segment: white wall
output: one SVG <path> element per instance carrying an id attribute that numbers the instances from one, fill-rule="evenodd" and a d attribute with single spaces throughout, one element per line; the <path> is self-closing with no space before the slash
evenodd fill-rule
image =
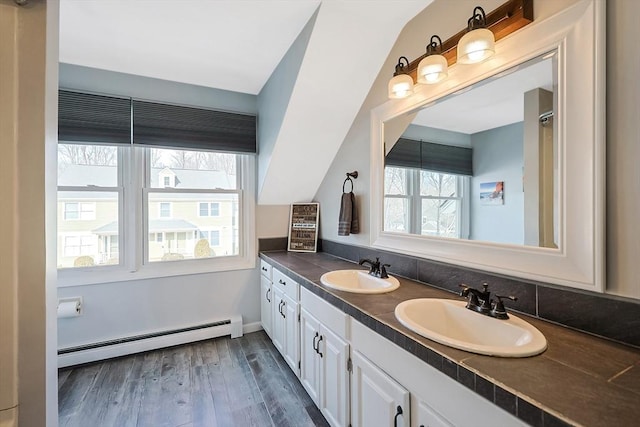
<path id="1" fill-rule="evenodd" d="M 193 275 L 60 288 L 58 292 L 59 297 L 82 296 L 84 314 L 79 317 L 58 320 L 58 339 L 60 348 L 64 348 L 84 344 L 183 327 L 191 326 L 227 318 L 232 315 L 241 314 L 245 324 L 259 321 L 259 274 L 257 269 Z"/>
<path id="2" fill-rule="evenodd" d="M 471 180 L 471 208 L 470 239 L 501 243 L 524 244 L 524 212 L 523 171 L 523 122 L 513 124 L 477 133 L 471 136 L 471 143 L 473 151 L 473 166 L 474 174 Z M 480 205 L 480 183 L 504 181 L 504 205 Z"/>

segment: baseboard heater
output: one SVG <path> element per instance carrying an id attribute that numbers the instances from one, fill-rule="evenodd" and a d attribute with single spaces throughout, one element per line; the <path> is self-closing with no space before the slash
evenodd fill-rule
<path id="1" fill-rule="evenodd" d="M 231 318 L 213 322 L 181 328 L 150 333 L 104 341 L 60 349 L 58 351 L 58 368 L 77 365 L 136 353 L 223 336 L 229 335 L 233 338 L 241 337 L 243 333 L 242 316 L 232 316 Z"/>

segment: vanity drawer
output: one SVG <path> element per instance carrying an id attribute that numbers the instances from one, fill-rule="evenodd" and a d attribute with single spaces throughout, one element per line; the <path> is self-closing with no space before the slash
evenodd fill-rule
<path id="1" fill-rule="evenodd" d="M 300 291 L 300 305 L 311 314 L 319 321 L 326 326 L 336 334 L 343 339 L 349 341 L 348 330 L 348 315 L 321 298 L 317 296 L 307 289 L 301 286 Z"/>
<path id="2" fill-rule="evenodd" d="M 271 281 L 272 279 L 272 266 L 264 260 L 262 258 L 260 261 L 260 273 Z"/>
<path id="3" fill-rule="evenodd" d="M 275 268 L 273 268 L 273 285 L 279 288 L 287 295 L 293 300 L 297 302 L 299 298 L 299 287 L 298 283 Z"/>

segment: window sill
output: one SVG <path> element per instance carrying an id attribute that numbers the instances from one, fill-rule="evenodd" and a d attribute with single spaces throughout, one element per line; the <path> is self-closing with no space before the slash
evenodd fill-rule
<path id="1" fill-rule="evenodd" d="M 246 257 L 235 257 L 212 259 L 208 262 L 203 260 L 191 260 L 148 264 L 141 266 L 137 271 L 130 271 L 122 266 L 110 266 L 72 270 L 58 270 L 58 288 L 71 287 L 140 280 L 214 273 L 230 271 L 254 269 L 256 265 L 256 257 Z"/>

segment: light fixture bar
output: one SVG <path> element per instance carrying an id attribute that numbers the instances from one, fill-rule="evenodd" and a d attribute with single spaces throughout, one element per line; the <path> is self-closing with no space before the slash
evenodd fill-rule
<path id="1" fill-rule="evenodd" d="M 533 4 L 534 0 L 510 0 L 486 15 L 487 28 L 493 32 L 496 40 L 497 41 L 527 25 L 533 21 Z M 449 67 L 457 62 L 457 45 L 459 41 L 467 32 L 467 27 L 442 43 L 442 54 L 447 60 Z M 406 72 L 413 78 L 414 82 L 417 81 L 417 71 L 420 61 L 428 55 L 424 54 L 410 62 Z"/>

